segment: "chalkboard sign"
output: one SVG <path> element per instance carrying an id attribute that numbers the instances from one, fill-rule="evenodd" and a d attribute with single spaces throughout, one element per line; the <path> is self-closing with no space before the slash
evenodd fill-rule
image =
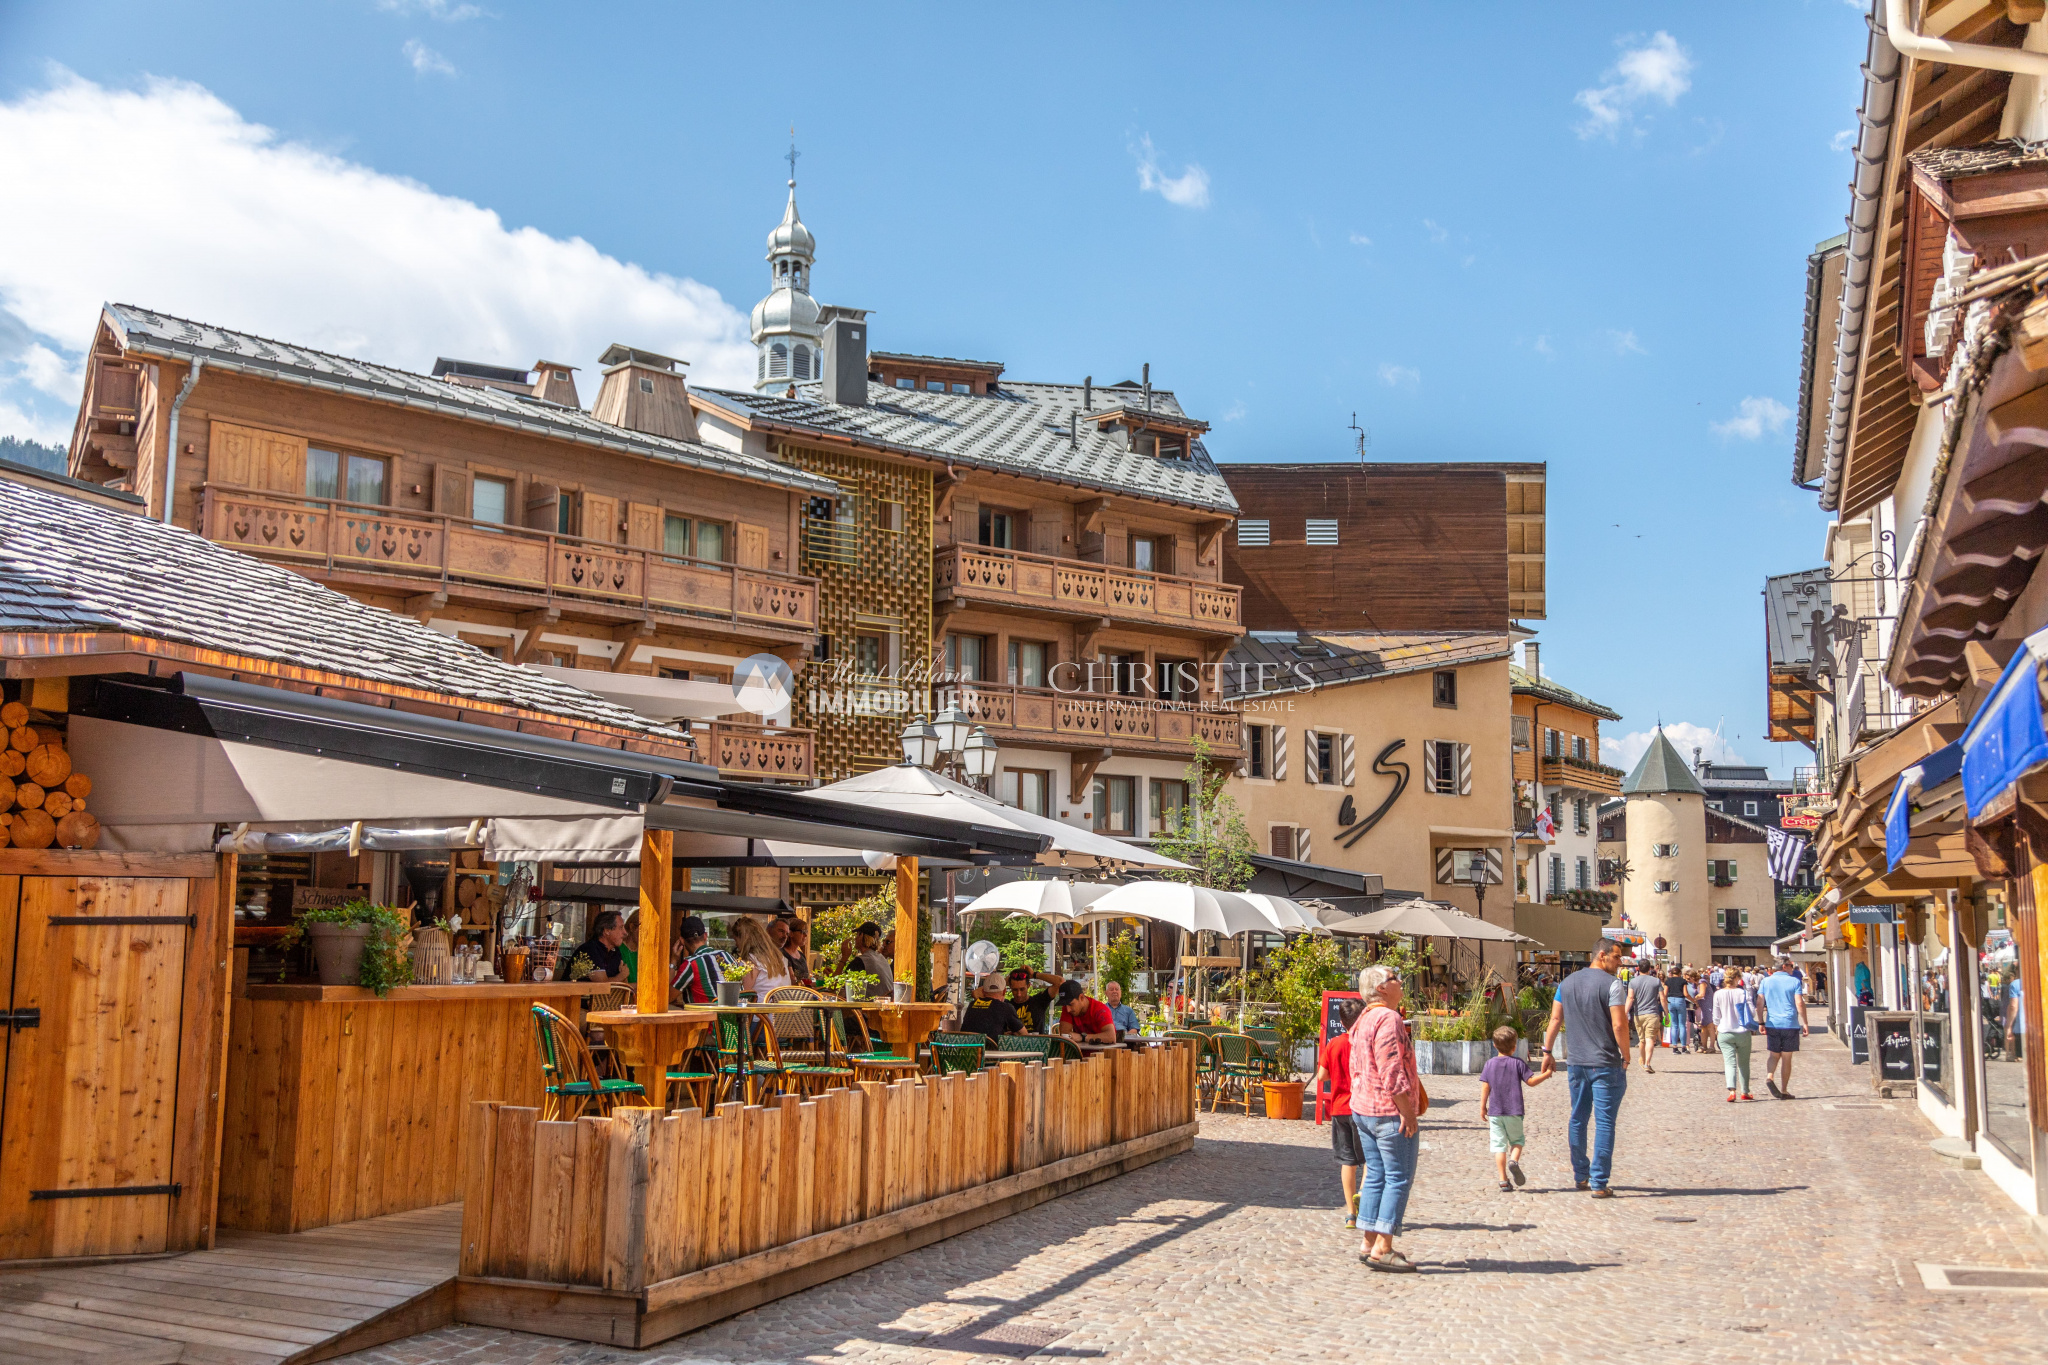
<path id="1" fill-rule="evenodd" d="M 1921 1037 L 1921 1075 L 1923 1080 L 1939 1085 L 1943 1083 L 1942 1062 L 1944 1020 L 1939 1016 L 1929 1016 L 1924 1019 Z"/>
<path id="2" fill-rule="evenodd" d="M 1912 1084 L 1916 1077 L 1916 1051 L 1912 1016 L 1908 1014 L 1872 1012 L 1876 1015 L 1870 1022 L 1870 1038 L 1877 1057 L 1878 1081 L 1882 1083 Z"/>
<path id="3" fill-rule="evenodd" d="M 1341 1000 L 1362 1001 L 1360 994 L 1355 991 L 1325 991 L 1322 996 L 1322 1020 L 1321 1039 L 1326 1042 L 1347 1030 L 1341 1012 L 1333 1003 Z"/>
<path id="4" fill-rule="evenodd" d="M 1865 1014 L 1868 1007 L 1853 1004 L 1849 1010 L 1850 1018 L 1848 1042 L 1850 1046 L 1852 1064 L 1865 1064 L 1869 1059 Z"/>

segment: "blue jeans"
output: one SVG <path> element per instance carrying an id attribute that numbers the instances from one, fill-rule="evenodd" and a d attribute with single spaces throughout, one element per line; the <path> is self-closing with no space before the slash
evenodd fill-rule
<path id="1" fill-rule="evenodd" d="M 1627 1085 L 1626 1068 L 1567 1065 L 1570 1108 L 1568 1143 L 1575 1182 L 1588 1182 L 1593 1189 L 1605 1189 L 1609 1181 L 1616 1119 Z M 1590 1116 L 1594 1128 L 1590 1163 L 1587 1152 L 1587 1124 Z"/>
<path id="2" fill-rule="evenodd" d="M 1352 1120 L 1358 1130 L 1365 1168 L 1361 1181 L 1357 1226 L 1362 1232 L 1399 1235 L 1415 1174 L 1419 1150 L 1419 1133 L 1403 1136 L 1399 1116 L 1352 1115 Z"/>

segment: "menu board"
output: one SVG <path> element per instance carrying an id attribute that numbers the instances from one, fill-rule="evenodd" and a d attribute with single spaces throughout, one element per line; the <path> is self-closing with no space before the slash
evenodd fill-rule
<path id="1" fill-rule="evenodd" d="M 1917 1067 L 1912 1016 L 1906 1014 L 1880 1013 L 1870 1022 L 1870 1045 L 1876 1055 L 1880 1081 L 1910 1085 L 1916 1078 Z"/>
<path id="2" fill-rule="evenodd" d="M 1333 1002 L 1340 1000 L 1363 1000 L 1357 991 L 1325 991 L 1322 996 L 1322 1025 L 1320 1037 L 1324 1042 L 1346 1031 L 1339 1012 L 1333 1007 Z"/>
<path id="3" fill-rule="evenodd" d="M 1937 1084 L 1943 1084 L 1942 1064 L 1943 1032 L 1945 1025 L 1938 1016 L 1930 1016 L 1925 1019 L 1921 1035 L 1921 1076 L 1923 1080 Z"/>
<path id="4" fill-rule="evenodd" d="M 1866 1007 L 1861 1005 L 1852 1005 L 1849 1011 L 1850 1019 L 1848 1039 L 1850 1047 L 1852 1064 L 1865 1064 L 1869 1059 L 1867 1033 L 1865 1019 Z"/>

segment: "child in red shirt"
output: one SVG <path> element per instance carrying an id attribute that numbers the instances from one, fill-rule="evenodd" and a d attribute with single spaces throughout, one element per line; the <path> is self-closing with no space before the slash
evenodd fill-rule
<path id="1" fill-rule="evenodd" d="M 1316 1100 L 1318 1121 L 1331 1120 L 1334 1152 L 1340 1167 L 1340 1181 L 1345 1200 L 1347 1229 L 1355 1228 L 1363 1154 L 1355 1125 L 1350 1120 L 1350 1080 L 1351 1040 L 1348 1033 L 1360 1010 L 1360 1001 L 1345 999 L 1332 1002 L 1333 1014 L 1343 1029 L 1322 1044 L 1312 1087 Z M 1326 1099 L 1325 1082 L 1329 1084 Z"/>

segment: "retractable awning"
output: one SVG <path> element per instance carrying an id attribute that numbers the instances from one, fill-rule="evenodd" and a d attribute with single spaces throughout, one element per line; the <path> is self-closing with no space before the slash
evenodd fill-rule
<path id="1" fill-rule="evenodd" d="M 1974 825 L 1998 819 L 2010 813 L 2016 800 L 2015 789 L 2021 779 L 2048 761 L 2048 732 L 2044 732 L 2041 687 L 2041 664 L 2048 655 L 2048 629 L 2027 636 L 1963 734 L 1962 781 L 1969 817 Z"/>
<path id="2" fill-rule="evenodd" d="M 724 781 L 707 765 L 182 673 L 158 686 L 99 678 L 73 714 L 73 747 L 95 778 L 94 807 L 114 846 L 190 851 L 211 848 L 216 824 L 296 831 L 371 822 L 384 826 L 489 821 L 485 847 L 493 857 L 631 862 L 647 826 L 678 831 L 677 852 L 701 859 L 742 852 L 753 839 L 785 839 L 834 849 L 975 861 L 1030 861 L 1048 842 L 1039 834 L 806 797 L 795 790 Z"/>
<path id="3" fill-rule="evenodd" d="M 1898 775 L 1885 815 L 1885 843 L 1888 871 L 1896 870 L 1907 856 L 1917 825 L 1922 832 L 1930 822 L 1953 815 L 1963 799 L 1961 775 L 1964 750 L 1962 740 L 1950 743 Z"/>

